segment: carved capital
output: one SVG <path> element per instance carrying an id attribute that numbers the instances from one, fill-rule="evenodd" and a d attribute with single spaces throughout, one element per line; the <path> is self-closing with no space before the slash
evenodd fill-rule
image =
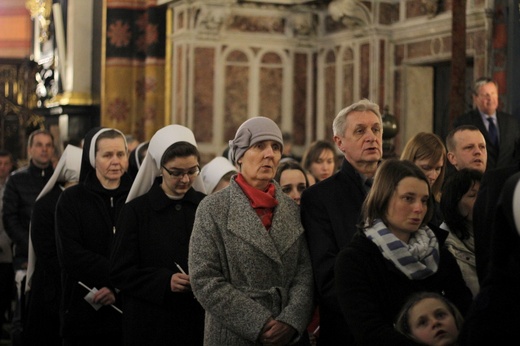
<path id="1" fill-rule="evenodd" d="M 36 25 L 39 25 L 39 33 L 40 31 L 39 41 L 43 43 L 50 38 L 50 29 L 52 5 L 52 0 L 26 0 L 25 4 L 31 15 L 31 18 L 36 21 Z"/>

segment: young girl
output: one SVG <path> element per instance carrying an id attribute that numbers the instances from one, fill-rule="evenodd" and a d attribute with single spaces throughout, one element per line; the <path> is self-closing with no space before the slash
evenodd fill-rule
<path id="1" fill-rule="evenodd" d="M 414 340 L 424 344 L 424 345 L 441 346 L 457 345 L 458 335 L 463 322 L 463 318 L 461 314 L 454 304 L 440 294 L 432 292 L 421 292 L 411 296 L 404 305 L 399 314 L 395 326 L 396 330 Z"/>

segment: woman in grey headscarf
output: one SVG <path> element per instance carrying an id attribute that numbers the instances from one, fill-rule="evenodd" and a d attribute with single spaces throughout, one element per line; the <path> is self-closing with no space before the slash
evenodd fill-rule
<path id="1" fill-rule="evenodd" d="M 281 191 L 280 186 L 273 180 L 283 149 L 282 133 L 273 121 L 264 117 L 254 117 L 243 123 L 230 143 L 230 153 L 232 160 L 239 168 L 239 173 L 233 177 L 228 187 L 205 198 L 201 203 L 197 211 L 190 244 L 189 265 L 192 287 L 196 297 L 206 311 L 204 340 L 206 345 L 282 345 L 299 342 L 309 342 L 306 338 L 301 338 L 311 317 L 313 290 L 312 274 L 309 256 L 297 205 Z"/>

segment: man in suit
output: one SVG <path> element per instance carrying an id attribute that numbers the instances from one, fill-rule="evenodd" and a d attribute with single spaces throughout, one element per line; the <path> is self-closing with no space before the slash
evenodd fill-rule
<path id="1" fill-rule="evenodd" d="M 488 156 L 487 169 L 502 167 L 513 165 L 520 161 L 520 124 L 519 120 L 510 114 L 503 112 L 497 110 L 499 102 L 498 97 L 498 87 L 496 83 L 489 78 L 484 77 L 479 79 L 475 82 L 473 93 L 473 100 L 476 107 L 475 109 L 455 119 L 453 126 L 456 127 L 464 124 L 476 126 L 484 135 L 487 146 Z"/>
<path id="2" fill-rule="evenodd" d="M 308 242 L 315 279 L 317 302 L 320 313 L 320 333 L 317 345 L 333 345 L 339 342 L 347 346 L 354 342 L 339 308 L 336 294 L 334 278 L 334 265 L 338 252 L 349 243 L 357 229 L 356 225 L 360 222 L 361 207 L 382 156 L 382 119 L 378 105 L 366 100 L 362 100 L 340 111 L 333 122 L 334 142 L 345 158 L 340 170 L 332 176 L 310 187 L 303 192 L 301 202 L 301 216 Z"/>

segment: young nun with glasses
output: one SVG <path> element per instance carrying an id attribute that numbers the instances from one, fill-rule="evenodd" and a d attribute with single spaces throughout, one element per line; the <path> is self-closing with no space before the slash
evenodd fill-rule
<path id="1" fill-rule="evenodd" d="M 111 259 L 111 279 L 115 286 L 122 291 L 123 299 L 123 345 L 202 345 L 204 318 L 204 311 L 192 293 L 188 268 L 188 246 L 197 207 L 206 194 L 200 174 L 199 160 L 200 156 L 192 130 L 180 125 L 169 125 L 157 131 L 150 141 L 148 151 L 135 179 L 118 223 L 116 237 Z"/>

